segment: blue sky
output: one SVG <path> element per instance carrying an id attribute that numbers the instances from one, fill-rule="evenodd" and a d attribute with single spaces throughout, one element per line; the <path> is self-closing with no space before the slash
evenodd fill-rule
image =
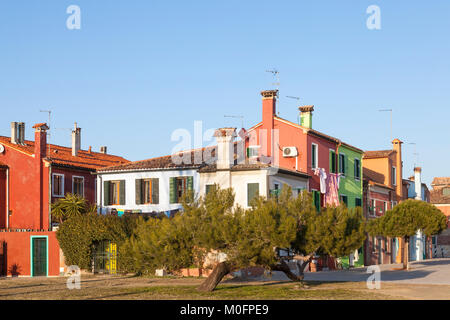
<path id="1" fill-rule="evenodd" d="M 450 131 L 449 126 L 450 76 L 450 2 L 446 0 L 429 2 L 419 1 L 344 0 L 338 1 L 144 1 L 63 0 L 40 1 L 2 0 L 0 4 L 0 135 L 10 135 L 10 121 L 26 121 L 27 139 L 33 139 L 32 124 L 47 121 L 47 115 L 39 109 L 52 109 L 52 143 L 70 146 L 70 129 L 76 120 L 82 129 L 82 148 L 108 146 L 108 152 L 134 160 L 169 154 L 177 142 L 171 141 L 171 134 L 175 129 L 184 128 L 193 132 L 195 119 L 203 121 L 203 129 L 227 126 L 240 126 L 241 121 L 223 115 L 244 115 L 244 126 L 249 127 L 261 120 L 261 90 L 272 89 L 273 78 L 266 70 L 274 68 L 280 71 L 280 99 L 278 109 L 281 117 L 297 122 L 297 101 L 285 96 L 300 96 L 302 104 L 315 104 L 313 128 L 337 137 L 364 150 L 390 149 L 389 114 L 377 110 L 393 108 L 393 135 L 404 141 L 404 177 L 412 175 L 414 163 L 414 145 L 407 143 L 416 143 L 419 165 L 423 167 L 425 182 L 430 183 L 434 176 L 450 176 Z M 381 8 L 381 30 L 369 30 L 366 26 L 366 8 L 373 3 Z M 73 3 L 81 8 L 81 30 L 66 29 L 67 7 Z"/>

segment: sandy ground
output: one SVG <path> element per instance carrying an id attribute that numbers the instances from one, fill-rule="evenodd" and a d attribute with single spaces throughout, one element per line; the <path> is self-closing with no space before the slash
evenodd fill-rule
<path id="1" fill-rule="evenodd" d="M 68 278 L 4 278 L 0 280 L 0 300 L 11 299 L 84 299 L 88 300 L 101 299 L 163 299 L 167 297 L 154 292 L 150 293 L 145 291 L 152 287 L 163 287 L 167 286 L 174 287 L 174 289 L 190 286 L 197 286 L 205 279 L 199 278 L 154 278 L 123 276 L 102 276 L 82 275 L 81 290 L 68 290 L 66 283 Z M 349 293 L 356 298 L 370 299 L 370 294 L 379 299 L 450 299 L 450 285 L 416 284 L 390 283 L 382 283 L 380 290 L 369 290 L 364 282 L 309 282 L 311 287 L 305 290 L 322 290 L 323 292 L 331 290 L 341 290 Z M 291 281 L 247 281 L 238 281 L 230 279 L 223 282 L 224 285 L 249 287 L 250 286 L 260 287 L 263 285 L 272 284 L 276 286 L 295 286 Z M 194 298 L 198 299 L 203 297 L 190 296 L 174 295 L 174 299 L 189 299 Z"/>

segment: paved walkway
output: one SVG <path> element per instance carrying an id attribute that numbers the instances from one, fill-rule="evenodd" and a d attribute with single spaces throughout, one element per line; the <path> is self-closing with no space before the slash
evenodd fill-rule
<path id="1" fill-rule="evenodd" d="M 435 259 L 418 262 L 410 262 L 410 270 L 393 270 L 396 268 L 401 268 L 401 264 L 387 265 L 380 265 L 381 275 L 381 282 L 387 282 L 413 284 L 450 285 L 450 259 Z M 305 273 L 305 280 L 314 281 L 337 282 L 365 282 L 371 274 L 367 274 L 367 267 L 362 268 L 357 268 L 349 270 L 329 271 L 324 271 L 312 273 L 310 272 Z M 274 272 L 272 278 L 260 279 L 261 280 L 288 280 L 286 276 L 280 272 Z"/>

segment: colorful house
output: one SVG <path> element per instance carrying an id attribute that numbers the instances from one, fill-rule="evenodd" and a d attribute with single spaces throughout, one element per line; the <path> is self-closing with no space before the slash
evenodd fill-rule
<path id="1" fill-rule="evenodd" d="M 98 153 L 91 150 L 81 150 L 81 129 L 76 127 L 72 133 L 72 148 L 64 147 L 47 143 L 47 133 L 48 127 L 45 123 L 35 124 L 35 141 L 25 140 L 25 123 L 12 122 L 11 127 L 11 137 L 0 136 L 0 242 L 1 252 L 0 261 L 2 276 L 55 276 L 60 274 L 60 267 L 61 253 L 52 226 L 51 203 L 62 197 L 67 193 L 75 193 L 85 197 L 90 203 L 95 203 L 95 176 L 91 174 L 99 167 L 128 162 L 125 159 L 104 153 Z"/>
<path id="2" fill-rule="evenodd" d="M 431 185 L 433 188 L 430 193 L 430 202 L 436 206 L 439 209 L 447 216 L 448 220 L 447 229 L 439 235 L 434 240 L 433 256 L 441 258 L 442 257 L 450 257 L 450 177 L 435 177 Z"/>
<path id="3" fill-rule="evenodd" d="M 388 210 L 404 199 L 404 188 L 402 176 L 403 168 L 401 146 L 402 142 L 396 138 L 392 143 L 393 149 L 389 150 L 365 151 L 363 157 L 363 174 L 364 180 L 363 185 L 364 197 L 364 213 L 367 219 L 374 219 L 383 215 Z M 364 246 L 365 251 L 364 264 L 368 265 L 393 263 L 401 261 L 401 255 L 399 254 L 404 246 L 402 239 L 396 239 L 374 236 L 367 239 Z"/>

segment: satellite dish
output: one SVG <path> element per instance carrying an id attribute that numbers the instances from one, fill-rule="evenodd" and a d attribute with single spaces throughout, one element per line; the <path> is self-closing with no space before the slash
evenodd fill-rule
<path id="1" fill-rule="evenodd" d="M 0 153 L 3 153 L 5 150 L 4 146 L 1 144 L 0 145 Z"/>

